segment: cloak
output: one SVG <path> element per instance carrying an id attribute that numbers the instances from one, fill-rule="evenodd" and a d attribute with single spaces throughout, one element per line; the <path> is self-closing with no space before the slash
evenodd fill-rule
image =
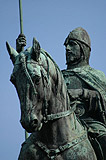
<path id="1" fill-rule="evenodd" d="M 96 70 L 92 68 L 88 65 L 81 67 L 72 69 L 62 70 L 63 77 L 66 76 L 68 76 L 72 74 L 73 73 L 75 74 L 84 81 L 95 90 L 99 92 L 101 99 L 100 105 L 101 107 L 101 112 L 105 112 L 102 114 L 106 114 L 106 79 L 105 75 L 102 71 Z M 106 118 L 102 118 L 105 119 L 106 119 Z"/>

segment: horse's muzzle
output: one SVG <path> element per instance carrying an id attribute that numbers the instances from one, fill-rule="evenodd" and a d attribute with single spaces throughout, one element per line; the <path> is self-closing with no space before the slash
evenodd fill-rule
<path id="1" fill-rule="evenodd" d="M 38 130 L 39 126 L 39 122 L 37 118 L 35 117 L 32 118 L 32 116 L 29 122 L 27 119 L 25 122 L 25 118 L 23 121 L 21 118 L 20 122 L 23 127 L 27 132 L 31 133 L 37 130 Z"/>

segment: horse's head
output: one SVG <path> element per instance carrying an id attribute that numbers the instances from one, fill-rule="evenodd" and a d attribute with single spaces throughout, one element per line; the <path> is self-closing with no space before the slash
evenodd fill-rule
<path id="1" fill-rule="evenodd" d="M 52 101 L 50 101 L 52 93 L 53 93 L 55 97 L 57 93 L 57 87 L 56 87 L 58 82 L 56 81 L 58 77 L 56 72 L 58 72 L 52 60 L 49 63 L 50 56 L 49 59 L 45 52 L 41 49 L 39 43 L 34 39 L 33 43 L 33 47 L 30 48 L 25 51 L 22 51 L 19 55 L 7 42 L 7 48 L 11 58 L 14 65 L 13 73 L 12 73 L 11 77 L 11 81 L 15 86 L 19 97 L 21 109 L 21 119 L 20 121 L 22 125 L 28 132 L 32 132 L 41 128 L 43 120 L 44 121 L 46 121 L 46 117 L 48 110 L 48 105 L 49 105 L 53 104 L 55 107 L 55 102 L 53 98 L 52 97 Z"/>

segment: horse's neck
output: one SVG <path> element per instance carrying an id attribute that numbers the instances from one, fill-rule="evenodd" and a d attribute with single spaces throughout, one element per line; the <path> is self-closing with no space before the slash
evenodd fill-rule
<path id="1" fill-rule="evenodd" d="M 53 122 L 54 121 L 50 121 L 46 124 L 44 124 L 40 132 L 40 141 L 44 142 L 42 143 L 55 144 L 59 144 L 63 143 L 62 144 L 67 142 L 70 138 L 71 140 L 71 135 L 70 130 L 72 130 L 72 128 L 70 124 L 71 124 L 69 118 L 62 118 Z"/>
<path id="2" fill-rule="evenodd" d="M 74 113 L 67 116 L 59 119 L 53 120 L 55 121 L 50 121 L 47 123 L 43 124 L 43 126 L 41 130 L 39 131 L 38 138 L 41 142 L 47 145 L 56 145 L 56 146 L 64 144 L 70 141 L 74 138 L 74 140 L 77 134 L 76 127 L 75 129 L 76 124 L 75 124 L 77 121 L 75 119 Z M 50 97 L 48 104 L 48 114 L 54 114 L 66 111 L 69 109 L 70 101 L 67 92 L 66 86 L 62 76 L 60 72 L 56 67 L 52 61 L 51 60 L 51 65 L 49 66 L 50 74 L 49 80 L 51 79 L 50 83 L 52 87 L 51 86 L 51 91 L 50 93 L 46 92 L 46 97 Z"/>
<path id="3" fill-rule="evenodd" d="M 53 145 L 53 144 L 57 145 L 61 145 L 68 142 L 72 140 L 75 135 L 75 119 L 74 114 L 70 114 L 72 115 L 65 117 L 52 121 L 47 122 L 49 123 L 44 124 L 40 132 L 40 141 L 46 144 L 51 145 L 49 144 Z M 49 114 L 53 113 L 54 114 L 62 112 L 67 110 L 68 109 L 67 104 L 68 102 L 69 104 L 69 99 L 67 103 L 66 101 L 68 100 L 63 100 L 63 103 L 61 99 L 61 102 L 58 96 L 57 98 L 56 95 L 52 100 L 50 104 L 49 103 L 49 107 L 51 110 L 50 109 Z M 66 97 L 65 95 L 64 97 Z"/>

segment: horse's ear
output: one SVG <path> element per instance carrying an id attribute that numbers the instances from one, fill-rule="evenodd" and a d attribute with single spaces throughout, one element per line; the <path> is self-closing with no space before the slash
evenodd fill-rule
<path id="1" fill-rule="evenodd" d="M 41 48 L 39 43 L 34 37 L 33 39 L 33 44 L 32 49 L 31 58 L 36 61 L 40 60 L 39 59 L 40 53 L 40 51 Z"/>
<path id="2" fill-rule="evenodd" d="M 8 42 L 6 42 L 6 46 L 9 54 L 10 56 L 11 61 L 12 59 L 13 65 L 15 63 L 16 59 L 16 58 L 19 54 L 15 49 L 10 46 Z"/>

